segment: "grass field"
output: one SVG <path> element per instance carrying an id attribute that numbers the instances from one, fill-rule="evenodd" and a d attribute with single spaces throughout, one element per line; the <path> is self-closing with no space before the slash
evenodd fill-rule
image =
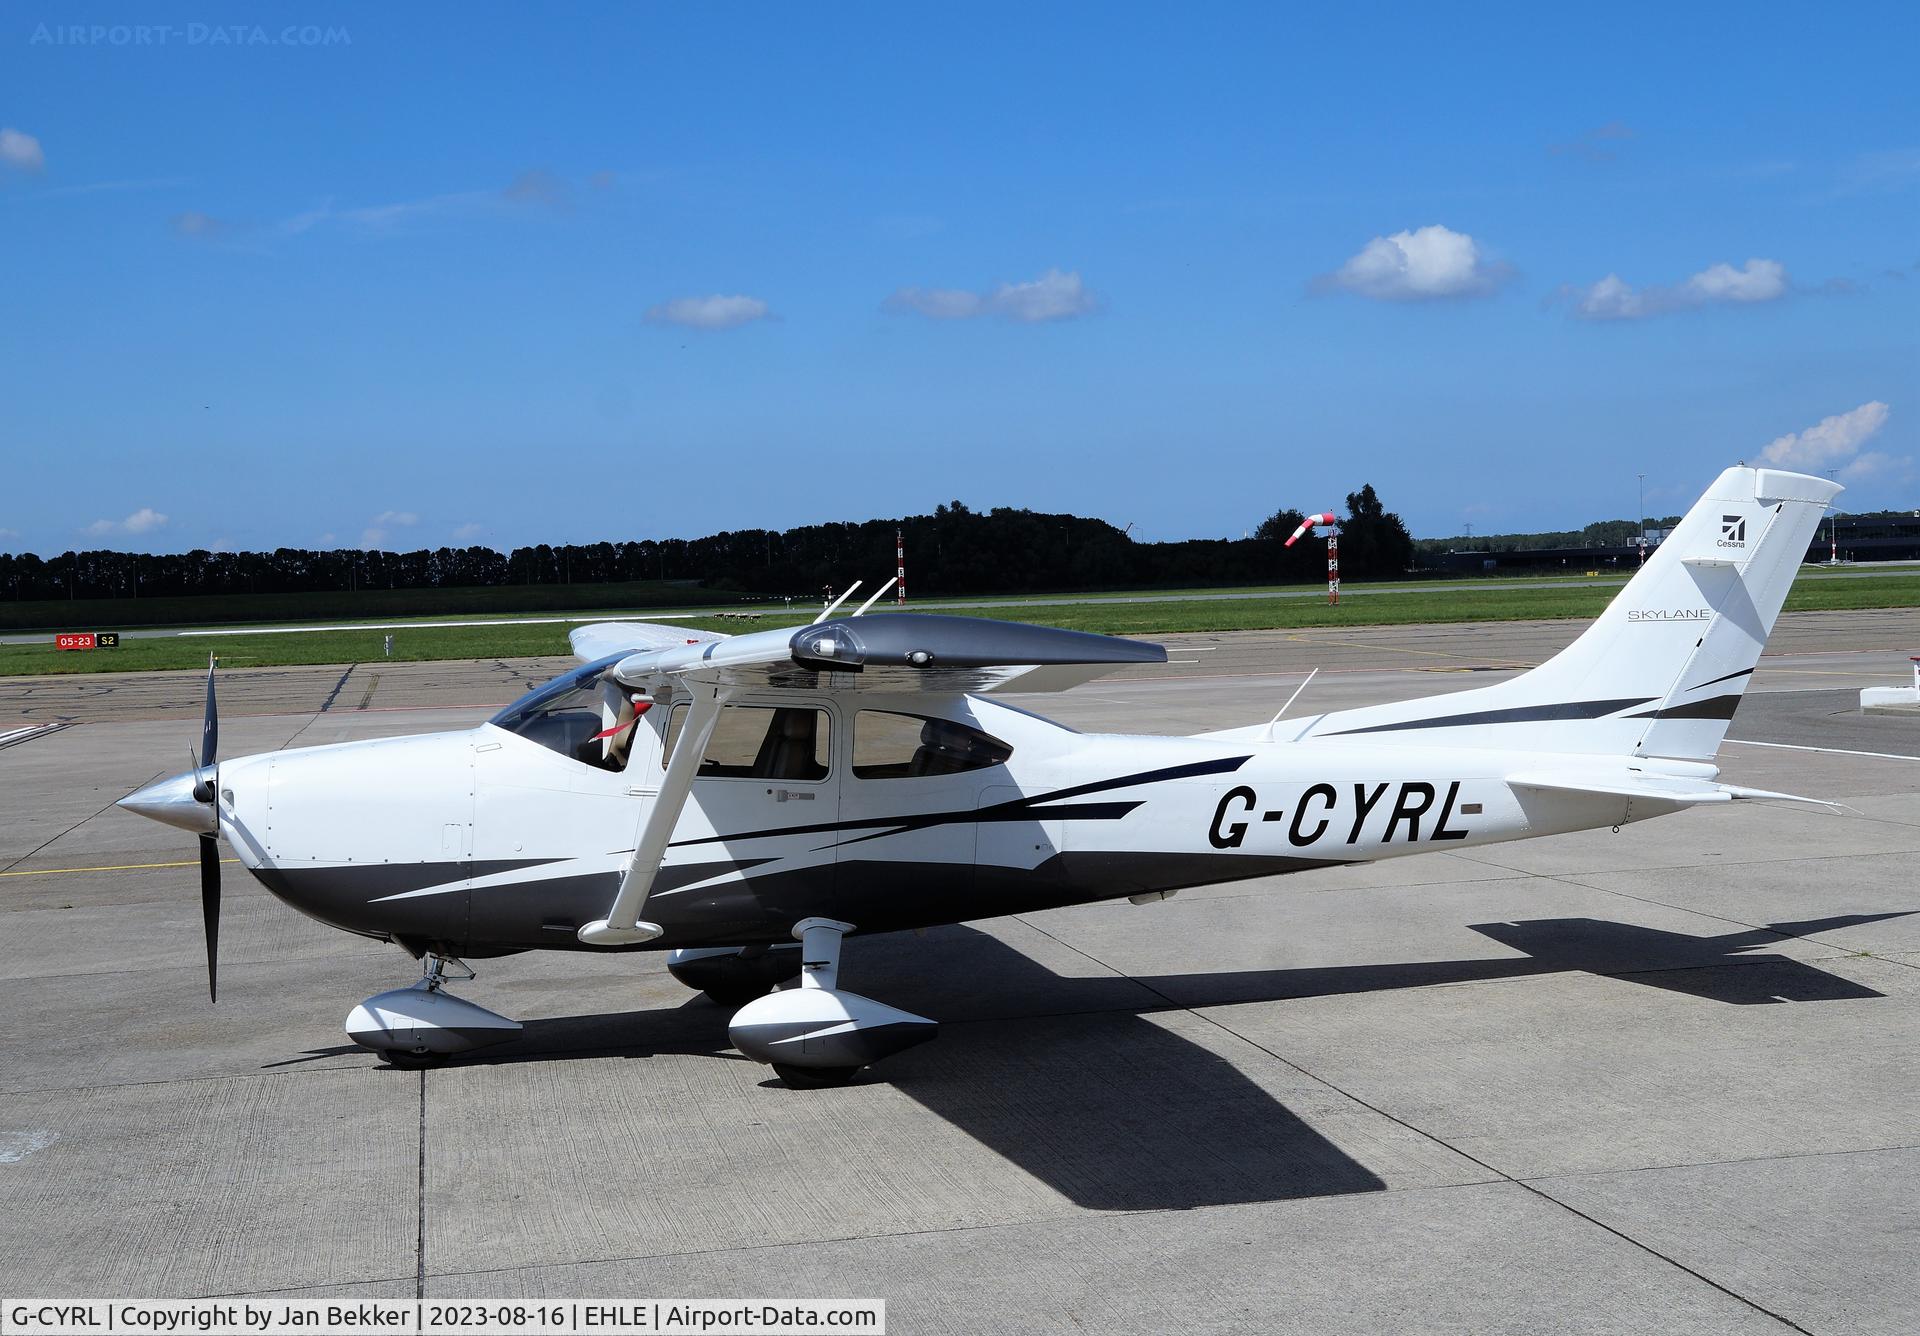
<path id="1" fill-rule="evenodd" d="M 602 609 L 638 610 L 686 606 L 688 600 L 715 606 L 742 600 L 725 598 L 687 581 L 643 581 L 592 585 L 547 585 L 438 589 L 369 590 L 262 595 L 237 595 L 0 602 L 0 631 L 28 629 L 113 629 L 277 622 L 360 621 L 429 615 L 453 617 Z"/>
<path id="2" fill-rule="evenodd" d="M 1617 591 L 1618 585 L 1570 586 L 1545 581 L 1525 589 L 1494 589 L 1448 584 L 1444 592 L 1405 586 L 1349 586 L 1337 608 L 1313 598 L 1286 597 L 1090 603 L 1019 602 L 1012 606 L 947 610 L 956 615 L 1010 618 L 1072 629 L 1122 635 L 1312 627 L 1595 617 Z M 117 650 L 57 652 L 50 643 L 0 646 L 0 675 L 136 671 L 201 667 L 212 652 L 228 667 L 372 662 L 382 659 L 385 631 L 324 631 L 207 637 L 172 636 L 125 640 Z M 567 653 L 566 624 L 445 626 L 424 622 L 395 631 L 394 659 L 415 661 L 559 655 Z M 1786 605 L 1790 611 L 1920 607 L 1920 573 L 1908 569 L 1863 579 L 1824 578 L 1812 572 L 1799 579 Z M 688 626 L 732 632 L 803 624 L 813 610 L 769 614 L 751 622 L 705 617 L 686 618 Z"/>

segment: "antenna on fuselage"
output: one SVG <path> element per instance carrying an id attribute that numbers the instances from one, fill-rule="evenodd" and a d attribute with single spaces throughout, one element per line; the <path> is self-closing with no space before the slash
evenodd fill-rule
<path id="1" fill-rule="evenodd" d="M 897 582 L 897 575 L 887 581 L 851 615 L 856 618 L 864 614 Z"/>
<path id="2" fill-rule="evenodd" d="M 827 605 L 819 615 L 809 624 L 818 624 L 824 621 L 862 585 L 862 581 L 856 580 L 837 598 Z"/>
<path id="3" fill-rule="evenodd" d="M 1267 740 L 1272 741 L 1274 727 L 1291 707 L 1317 674 L 1318 670 L 1316 665 L 1299 685 L 1269 722 L 1266 728 Z"/>

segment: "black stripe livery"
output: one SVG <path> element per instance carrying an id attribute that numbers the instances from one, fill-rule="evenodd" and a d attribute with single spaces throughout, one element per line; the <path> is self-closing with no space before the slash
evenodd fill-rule
<path id="1" fill-rule="evenodd" d="M 990 822 L 1031 818 L 1044 820 L 1054 815 L 1071 815 L 1084 819 L 1117 819 L 1140 804 L 1086 804 L 1074 809 L 1040 806 L 1089 794 L 1159 782 L 1235 771 L 1252 758 L 1249 754 L 1192 763 L 1098 781 L 987 807 L 939 813 L 827 822 L 723 834 L 673 842 L 675 848 L 711 843 L 781 836 L 873 829 L 879 835 L 943 824 L 983 821 Z"/>
<path id="2" fill-rule="evenodd" d="M 1691 691 L 1703 690 L 1709 687 L 1750 675 L 1754 672 L 1754 668 L 1737 671 L 1687 689 Z"/>
<path id="3" fill-rule="evenodd" d="M 1630 698 L 1514 707 L 1421 719 L 1342 730 L 1320 736 L 1332 736 L 1446 727 L 1567 720 L 1586 720 L 1597 719 L 1631 707 L 1648 704 L 1655 698 Z"/>
<path id="4" fill-rule="evenodd" d="M 1742 698 L 1738 693 L 1722 695 L 1675 706 L 1669 706 L 1626 716 L 1637 719 L 1647 718 L 1658 719 L 1708 719 L 1731 720 Z"/>

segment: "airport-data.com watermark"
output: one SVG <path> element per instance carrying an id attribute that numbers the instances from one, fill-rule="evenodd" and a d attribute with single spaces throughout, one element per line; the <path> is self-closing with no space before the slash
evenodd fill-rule
<path id="1" fill-rule="evenodd" d="M 336 25 L 302 24 L 279 25 L 190 23 L 167 25 L 143 24 L 53 24 L 42 22 L 33 28 L 27 40 L 28 46 L 72 48 L 92 47 L 189 48 L 342 47 L 352 45 L 350 29 Z"/>

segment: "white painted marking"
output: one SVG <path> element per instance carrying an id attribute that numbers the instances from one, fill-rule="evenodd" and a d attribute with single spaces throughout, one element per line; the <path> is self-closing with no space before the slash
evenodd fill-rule
<path id="1" fill-rule="evenodd" d="M 1848 755 L 1884 759 L 1897 759 L 1913 761 L 1920 761 L 1920 756 L 1810 746 L 1791 744 L 1783 744 L 1733 739 L 1724 739 L 1729 744 L 1823 753 Z"/>
<path id="2" fill-rule="evenodd" d="M 0 1164 L 19 1163 L 31 1155 L 50 1146 L 60 1138 L 58 1133 L 48 1129 L 23 1129 L 19 1130 L 0 1130 Z"/>
<path id="3" fill-rule="evenodd" d="M 561 617 L 355 624 L 325 624 L 304 626 L 246 627 L 227 629 L 186 630 L 175 632 L 178 637 L 197 637 L 354 631 L 426 630 L 455 627 L 540 625 L 563 625 L 609 623 L 649 623 L 675 617 L 698 618 L 714 614 L 694 611 L 683 611 L 641 616 Z"/>

